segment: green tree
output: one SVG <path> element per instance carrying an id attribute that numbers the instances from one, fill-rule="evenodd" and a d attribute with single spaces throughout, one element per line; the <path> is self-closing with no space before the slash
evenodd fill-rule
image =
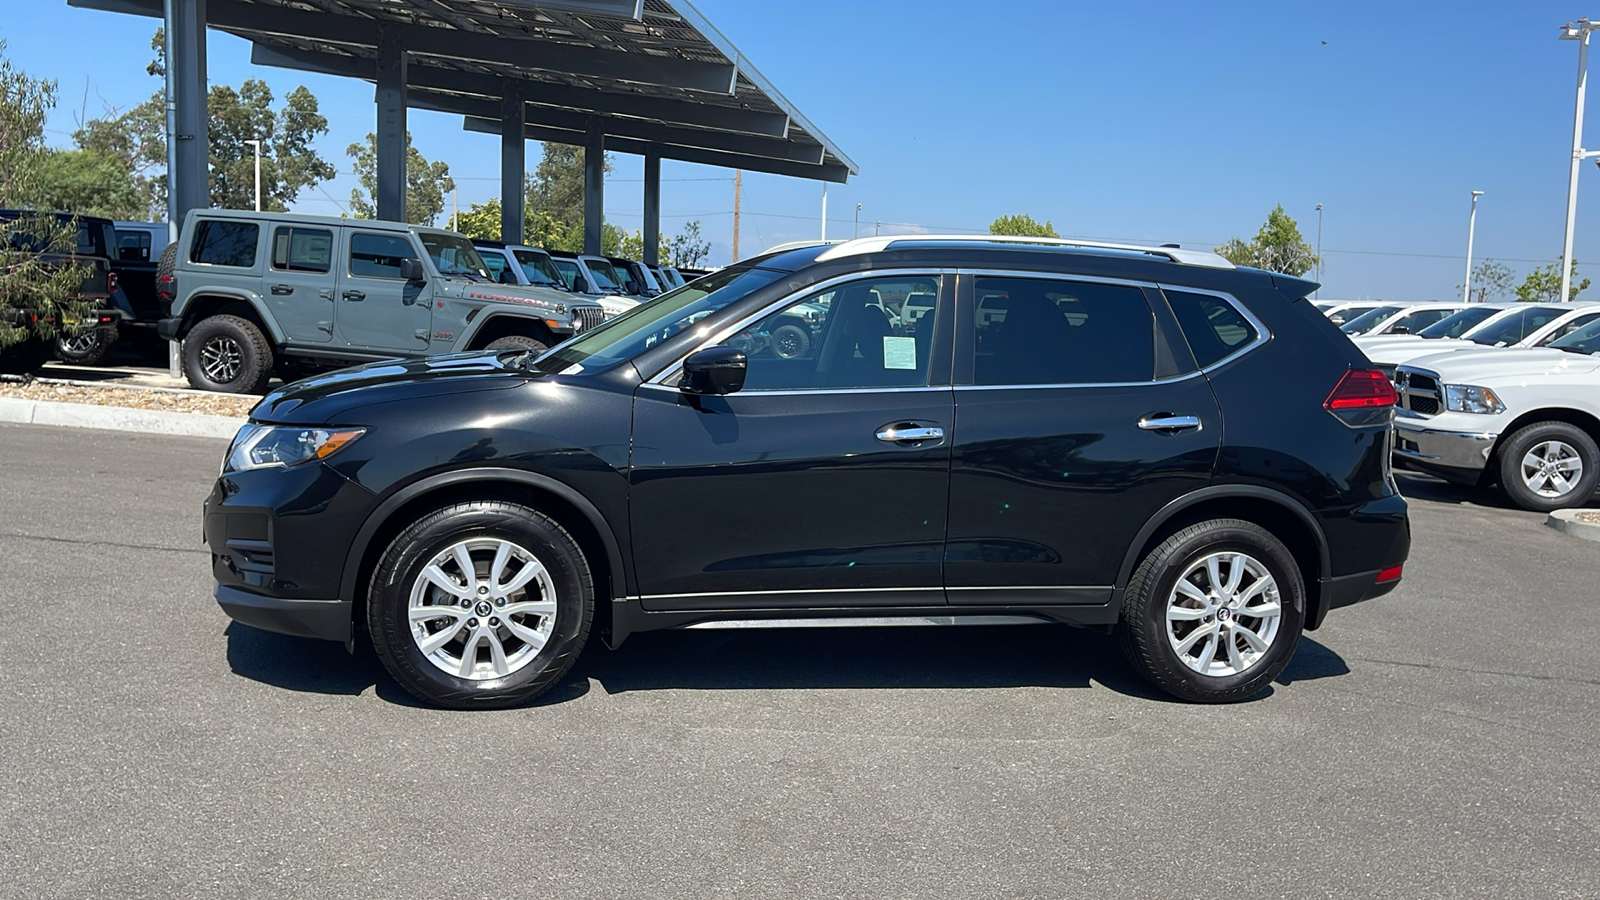
<path id="1" fill-rule="evenodd" d="M 447 163 L 440 161 L 429 162 L 412 144 L 409 130 L 406 135 L 406 220 L 415 224 L 432 224 L 445 207 L 446 196 L 456 188 Z M 351 192 L 351 212 L 358 218 L 377 218 L 375 196 L 377 188 L 375 134 L 369 132 L 364 143 L 351 143 L 346 152 L 353 160 L 353 168 L 361 186 Z"/>
<path id="2" fill-rule="evenodd" d="M 1485 259 L 1473 268 L 1471 276 L 1472 294 L 1466 301 L 1480 303 L 1498 299 L 1514 291 L 1515 282 L 1512 270 L 1508 267 L 1491 259 Z M 1458 297 L 1463 287 L 1457 284 L 1456 290 Z"/>
<path id="3" fill-rule="evenodd" d="M 1050 220 L 1040 223 L 1027 214 L 1001 216 L 989 225 L 990 233 L 996 235 L 1057 238 L 1061 237 L 1054 229 Z"/>
<path id="4" fill-rule="evenodd" d="M 1300 276 L 1317 265 L 1318 259 L 1313 253 L 1311 246 L 1303 240 L 1295 220 L 1287 215 L 1281 204 L 1276 206 L 1251 242 L 1246 242 L 1236 237 L 1216 248 L 1216 252 L 1236 265 L 1253 267 L 1295 276 Z"/>
<path id="5" fill-rule="evenodd" d="M 556 222 L 581 225 L 584 215 L 585 183 L 585 148 L 578 146 L 545 142 L 541 145 L 542 157 L 535 171 L 527 180 L 526 191 L 529 210 L 548 213 Z M 612 157 L 607 153 L 603 168 L 606 175 L 612 171 Z"/>
<path id="6" fill-rule="evenodd" d="M 49 110 L 55 106 L 57 85 L 53 80 L 32 78 L 16 67 L 5 54 L 6 42 L 0 39 L 0 206 L 18 206 L 30 200 L 38 180 L 43 154 L 43 126 Z"/>
<path id="7" fill-rule="evenodd" d="M 458 212 L 451 227 L 456 231 L 470 238 L 478 240 L 500 240 L 502 219 L 502 204 L 496 199 L 481 203 L 471 204 L 468 209 Z"/>
<path id="8" fill-rule="evenodd" d="M 667 249 L 661 258 L 671 265 L 696 267 L 710 254 L 711 244 L 702 237 L 699 220 L 693 220 L 686 223 L 681 231 L 667 243 Z"/>
<path id="9" fill-rule="evenodd" d="M 1561 279 L 1559 263 L 1551 263 L 1542 267 L 1537 267 L 1527 273 L 1522 284 L 1515 287 L 1514 291 L 1519 302 L 1555 302 L 1559 300 Z M 1573 300 L 1582 291 L 1588 288 L 1591 283 L 1590 279 L 1584 277 L 1580 282 L 1577 270 L 1578 260 L 1572 259 L 1570 266 L 1571 282 L 1566 300 Z"/>
<path id="10" fill-rule="evenodd" d="M 131 179 L 121 160 L 96 151 L 81 150 L 46 150 L 42 157 L 39 184 L 32 193 L 33 205 L 40 209 L 53 209 L 117 219 L 140 219 L 148 210 L 147 197 Z"/>

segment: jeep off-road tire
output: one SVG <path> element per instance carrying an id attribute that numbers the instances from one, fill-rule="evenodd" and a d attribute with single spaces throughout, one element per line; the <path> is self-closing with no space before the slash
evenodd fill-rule
<path id="1" fill-rule="evenodd" d="M 209 317 L 196 324 L 183 339 L 183 355 L 185 374 L 193 388 L 207 391 L 250 394 L 262 392 L 270 379 L 274 363 L 273 351 L 269 342 L 256 325 L 241 317 L 223 314 Z"/>
<path id="2" fill-rule="evenodd" d="M 537 354 L 545 352 L 548 348 L 546 344 L 532 337 L 521 335 L 510 335 L 494 339 L 483 348 L 488 351 L 522 350 L 531 351 Z"/>
<path id="3" fill-rule="evenodd" d="M 1268 686 L 1290 661 L 1302 632 L 1306 594 L 1301 571 L 1289 550 L 1273 535 L 1254 523 L 1235 519 L 1215 519 L 1188 526 L 1162 542 L 1140 562 L 1128 584 L 1117 628 L 1124 653 L 1134 668 L 1156 687 L 1178 698 L 1195 702 L 1222 703 L 1250 699 Z"/>
<path id="4" fill-rule="evenodd" d="M 793 359 L 805 357 L 811 346 L 811 336 L 805 328 L 790 322 L 780 326 L 771 333 L 771 346 L 775 355 L 784 359 Z"/>
<path id="5" fill-rule="evenodd" d="M 1561 421 L 1544 421 L 1524 426 L 1502 442 L 1498 451 L 1500 485 L 1507 496 L 1515 505 L 1527 510 L 1545 512 L 1582 506 L 1593 497 L 1600 477 L 1600 448 L 1589 434 L 1575 425 Z"/>
<path id="6" fill-rule="evenodd" d="M 457 503 L 423 516 L 393 539 L 374 571 L 368 595 L 367 626 L 377 656 L 402 687 L 428 704 L 457 709 L 505 708 L 529 702 L 559 682 L 571 668 L 587 640 L 593 616 L 594 593 L 592 572 L 578 543 L 556 521 L 527 506 L 503 501 L 480 500 Z"/>
<path id="7" fill-rule="evenodd" d="M 99 328 L 87 330 L 76 336 L 58 338 L 55 349 L 55 356 L 62 361 L 77 365 L 97 365 L 104 361 L 112 352 L 119 338 L 119 333 L 115 325 L 107 328 Z"/>

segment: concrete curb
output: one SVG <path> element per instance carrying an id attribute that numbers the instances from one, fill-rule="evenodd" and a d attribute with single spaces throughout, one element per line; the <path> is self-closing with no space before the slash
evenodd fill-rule
<path id="1" fill-rule="evenodd" d="M 164 435 L 174 435 L 230 439 L 245 422 L 244 418 L 47 401 L 0 398 L 0 422 L 100 429 Z"/>
<path id="2" fill-rule="evenodd" d="M 1577 518 L 1579 514 L 1596 512 L 1595 510 L 1583 509 L 1565 509 L 1552 512 L 1545 521 L 1547 525 L 1563 533 L 1583 539 L 1600 542 L 1600 523 L 1582 521 Z"/>

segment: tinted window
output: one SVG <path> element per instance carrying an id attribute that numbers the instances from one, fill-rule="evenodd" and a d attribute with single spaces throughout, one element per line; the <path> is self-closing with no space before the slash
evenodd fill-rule
<path id="1" fill-rule="evenodd" d="M 402 260 L 416 257 L 411 243 L 406 238 L 392 235 L 356 232 L 350 235 L 350 274 L 354 276 L 400 279 L 400 265 Z"/>
<path id="2" fill-rule="evenodd" d="M 1600 321 L 1593 321 L 1588 324 L 1560 338 L 1549 345 L 1554 348 L 1593 355 L 1600 354 Z"/>
<path id="3" fill-rule="evenodd" d="M 1164 293 L 1178 320 L 1198 365 L 1202 368 L 1212 365 L 1254 341 L 1259 333 L 1238 310 L 1225 300 L 1217 296 L 1170 290 Z"/>
<path id="4" fill-rule="evenodd" d="M 521 250 L 513 250 L 513 255 L 519 264 L 528 280 L 533 284 L 559 284 L 564 283 L 561 274 L 557 271 L 550 258 L 544 254 Z"/>
<path id="5" fill-rule="evenodd" d="M 1546 346 L 1560 339 L 1581 329 L 1600 318 L 1600 311 L 1577 316 L 1554 330 L 1539 342 L 1539 346 Z"/>
<path id="6" fill-rule="evenodd" d="M 145 231 L 132 231 L 119 230 L 115 232 L 119 252 L 118 259 L 126 261 L 149 261 L 152 246 L 152 239 L 150 233 Z"/>
<path id="7" fill-rule="evenodd" d="M 553 263 L 561 277 L 562 283 L 570 290 L 577 292 L 587 292 L 587 287 L 576 262 L 568 259 L 553 259 Z"/>
<path id="8" fill-rule="evenodd" d="M 975 280 L 975 383 L 982 385 L 1118 383 L 1151 381 L 1154 373 L 1154 318 L 1139 287 L 1039 279 L 980 277 Z"/>
<path id="9" fill-rule="evenodd" d="M 583 261 L 598 284 L 601 290 L 608 292 L 618 292 L 622 290 L 621 284 L 624 280 L 608 261 L 585 258 Z"/>
<path id="10" fill-rule="evenodd" d="M 484 268 L 492 279 L 501 283 L 517 283 L 514 273 L 507 277 L 509 265 L 503 254 L 495 250 L 483 250 L 480 255 Z"/>
<path id="11" fill-rule="evenodd" d="M 1517 311 L 1472 333 L 1469 337 L 1474 342 L 1491 346 L 1509 346 L 1519 343 L 1534 331 L 1558 318 L 1571 309 L 1536 307 Z"/>
<path id="12" fill-rule="evenodd" d="M 333 234 L 330 230 L 280 227 L 274 230 L 272 265 L 274 269 L 326 273 L 331 269 L 331 257 L 333 242 Z"/>
<path id="13" fill-rule="evenodd" d="M 1347 334 L 1364 334 L 1400 311 L 1400 307 L 1381 307 L 1352 318 L 1347 318 L 1340 330 Z"/>
<path id="14" fill-rule="evenodd" d="M 1341 325 L 1354 319 L 1374 309 L 1377 305 L 1367 305 L 1350 307 L 1329 314 L 1328 318 L 1336 325 Z"/>
<path id="15" fill-rule="evenodd" d="M 203 220 L 198 224 L 191 253 L 190 260 L 195 263 L 245 268 L 254 267 L 260 227 L 255 223 L 214 220 Z"/>
<path id="16" fill-rule="evenodd" d="M 1447 317 L 1424 329 L 1414 332 L 1425 338 L 1457 338 L 1502 310 L 1491 308 L 1480 307 L 1461 311 Z"/>
<path id="17" fill-rule="evenodd" d="M 908 297 L 938 297 L 940 277 L 897 275 L 862 280 L 808 295 L 723 342 L 745 351 L 749 365 L 744 391 L 826 389 L 919 386 L 926 384 L 935 317 L 932 303 L 908 310 Z"/>
<path id="18" fill-rule="evenodd" d="M 1416 333 L 1442 320 L 1452 314 L 1452 310 L 1442 310 L 1437 309 L 1412 312 L 1404 315 L 1388 326 L 1388 332 L 1393 333 Z"/>

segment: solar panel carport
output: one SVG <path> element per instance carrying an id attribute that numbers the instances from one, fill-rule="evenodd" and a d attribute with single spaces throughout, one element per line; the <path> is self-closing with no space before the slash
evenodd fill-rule
<path id="1" fill-rule="evenodd" d="M 522 241 L 526 139 L 574 144 L 586 147 L 585 249 L 600 252 L 604 151 L 620 151 L 644 156 L 644 247 L 651 258 L 658 247 L 660 159 L 671 159 L 840 183 L 859 169 L 763 77 L 687 0 L 67 0 L 71 6 L 165 18 L 168 47 L 169 213 L 175 223 L 191 208 L 208 206 L 205 31 L 208 26 L 251 40 L 253 63 L 365 79 L 376 83 L 376 205 L 379 218 L 404 220 L 406 110 L 416 108 L 462 114 L 466 130 L 501 134 L 503 235 L 507 241 Z"/>

